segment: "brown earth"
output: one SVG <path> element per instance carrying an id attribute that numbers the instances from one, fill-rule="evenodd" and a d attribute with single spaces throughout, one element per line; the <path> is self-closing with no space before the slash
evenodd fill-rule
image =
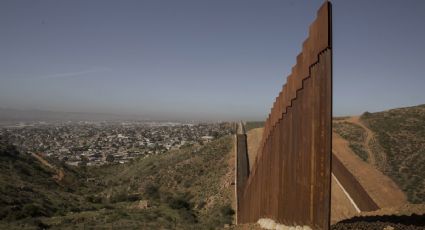
<path id="1" fill-rule="evenodd" d="M 248 153 L 249 162 L 249 166 L 251 170 L 252 169 L 258 149 L 262 139 L 263 132 L 263 128 L 254 128 L 256 129 L 251 129 L 251 130 L 247 132 Z"/>

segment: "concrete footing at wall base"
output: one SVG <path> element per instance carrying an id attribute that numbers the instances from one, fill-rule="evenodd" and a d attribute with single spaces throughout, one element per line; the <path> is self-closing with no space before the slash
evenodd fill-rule
<path id="1" fill-rule="evenodd" d="M 273 220 L 271 219 L 263 218 L 261 219 L 260 219 L 256 222 L 262 227 L 260 228 L 271 230 L 312 230 L 312 228 L 308 226 L 304 225 L 305 226 L 289 226 L 277 223 Z"/>

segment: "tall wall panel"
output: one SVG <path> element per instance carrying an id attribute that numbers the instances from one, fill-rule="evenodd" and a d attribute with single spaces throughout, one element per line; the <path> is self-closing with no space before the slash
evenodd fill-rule
<path id="1" fill-rule="evenodd" d="M 239 197 L 238 222 L 243 223 L 255 222 L 261 218 L 270 218 L 282 224 L 290 226 L 307 225 L 315 229 L 328 229 L 330 213 L 331 143 L 332 91 L 332 53 L 331 6 L 330 2 L 325 2 L 319 10 L 316 19 L 309 28 L 309 37 L 304 41 L 302 51 L 297 57 L 297 62 L 277 98 L 266 121 L 262 140 L 251 172 L 242 193 Z"/>

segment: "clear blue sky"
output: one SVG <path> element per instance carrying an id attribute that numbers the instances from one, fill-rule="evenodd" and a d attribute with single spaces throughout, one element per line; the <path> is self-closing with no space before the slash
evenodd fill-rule
<path id="1" fill-rule="evenodd" d="M 293 65 L 308 31 L 308 25 L 314 20 L 316 12 L 323 1 L 300 0 L 286 1 L 215 0 L 211 1 L 195 0 L 110 1 L 100 0 L 45 1 L 41 0 L 1 0 L 0 5 L 0 107 L 9 108 L 65 111 L 140 114 L 152 119 L 264 119 Z M 425 103 L 425 23 L 425 0 L 393 1 L 365 1 L 337 0 L 333 2 L 334 40 L 334 115 L 360 114 L 365 111 L 378 111 L 391 108 Z"/>

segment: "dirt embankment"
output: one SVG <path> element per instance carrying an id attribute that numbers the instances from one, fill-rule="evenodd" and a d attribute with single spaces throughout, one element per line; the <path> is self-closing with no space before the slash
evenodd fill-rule
<path id="1" fill-rule="evenodd" d="M 251 170 L 255 160 L 259 146 L 261 142 L 263 133 L 263 128 L 254 128 L 256 129 L 251 129 L 251 130 L 247 132 L 247 136 L 248 152 L 249 164 L 250 170 Z"/>

